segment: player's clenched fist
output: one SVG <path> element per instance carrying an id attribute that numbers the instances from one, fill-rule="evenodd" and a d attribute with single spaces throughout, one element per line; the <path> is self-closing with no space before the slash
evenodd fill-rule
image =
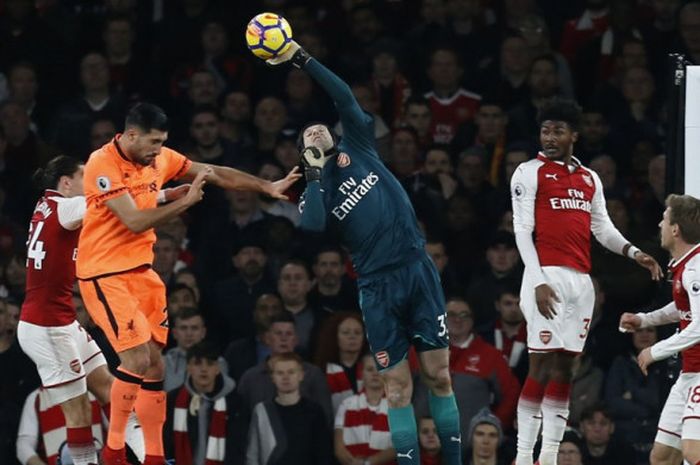
<path id="1" fill-rule="evenodd" d="M 622 330 L 631 332 L 635 331 L 641 327 L 641 318 L 635 314 L 626 312 L 621 315 L 619 326 Z"/>
<path id="2" fill-rule="evenodd" d="M 560 301 L 555 292 L 548 284 L 541 284 L 535 288 L 535 292 L 536 300 L 539 312 L 547 319 L 553 319 L 557 314 L 555 310 L 555 302 L 560 302 Z"/>
<path id="3" fill-rule="evenodd" d="M 202 200 L 204 193 L 203 188 L 206 183 L 206 176 L 212 175 L 212 169 L 208 167 L 201 170 L 196 176 L 192 182 L 190 187 L 187 193 L 184 198 L 186 204 L 191 206 L 198 202 Z"/>

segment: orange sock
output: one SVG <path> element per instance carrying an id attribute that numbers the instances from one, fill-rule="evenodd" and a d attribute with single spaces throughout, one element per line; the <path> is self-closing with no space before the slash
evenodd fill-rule
<path id="1" fill-rule="evenodd" d="M 116 371 L 114 381 L 111 388 L 110 402 L 111 406 L 110 411 L 110 421 L 108 433 L 107 444 L 111 449 L 116 450 L 125 448 L 125 432 L 128 418 L 133 409 L 142 381 L 141 377 L 120 367 Z"/>
<path id="2" fill-rule="evenodd" d="M 166 417 L 166 395 L 163 389 L 163 380 L 144 380 L 140 390 L 138 396 L 135 406 L 136 413 L 142 428 L 145 445 L 145 452 L 147 457 L 161 458 L 164 456 L 163 439 L 163 434 L 162 432 Z"/>

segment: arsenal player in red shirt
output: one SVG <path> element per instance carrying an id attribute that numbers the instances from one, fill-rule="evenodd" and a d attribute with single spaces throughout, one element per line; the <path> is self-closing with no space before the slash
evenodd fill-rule
<path id="1" fill-rule="evenodd" d="M 683 354 L 682 372 L 670 392 L 660 417 L 657 434 L 651 453 L 651 464 L 679 464 L 682 458 L 689 463 L 696 464 L 700 461 L 700 411 L 695 410 L 700 402 L 700 200 L 688 195 L 671 195 L 666 200 L 666 209 L 659 225 L 661 232 L 661 246 L 668 251 L 672 258 L 669 267 L 673 284 L 672 289 L 673 301 L 662 308 L 649 313 L 624 313 L 621 317 L 620 326 L 623 331 L 678 322 L 681 331 L 639 352 L 638 364 L 646 375 L 648 366 L 656 361 L 667 358 L 679 352 Z"/>
<path id="2" fill-rule="evenodd" d="M 525 269 L 521 291 L 521 308 L 527 322 L 527 341 L 529 356 L 529 370 L 518 404 L 518 451 L 515 465 L 532 465 L 534 446 L 542 423 L 542 446 L 539 458 L 540 465 L 555 465 L 559 446 L 567 424 L 573 360 L 583 349 L 588 332 L 594 304 L 594 291 L 590 276 L 590 250 L 591 232 L 605 248 L 615 253 L 627 256 L 649 270 L 654 280 L 661 279 L 661 269 L 654 259 L 630 244 L 614 226 L 607 213 L 602 183 L 595 172 L 583 166 L 573 155 L 573 146 L 577 139 L 581 110 L 574 102 L 554 98 L 543 105 L 538 116 L 542 150 L 536 158 L 519 165 L 511 180 L 514 230 L 517 244 Z"/>

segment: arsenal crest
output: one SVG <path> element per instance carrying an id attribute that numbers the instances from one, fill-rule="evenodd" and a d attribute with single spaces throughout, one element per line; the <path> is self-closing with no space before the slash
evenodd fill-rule
<path id="1" fill-rule="evenodd" d="M 79 360 L 77 359 L 75 359 L 71 361 L 69 365 L 72 371 L 76 373 L 80 373 L 81 369 L 81 364 Z"/>
<path id="2" fill-rule="evenodd" d="M 338 155 L 337 160 L 337 166 L 341 168 L 345 168 L 351 164 L 351 160 L 349 156 L 349 155 L 344 152 L 342 152 Z"/>
<path id="3" fill-rule="evenodd" d="M 388 367 L 390 361 L 389 354 L 385 351 L 380 351 L 375 354 L 375 358 L 377 362 L 380 366 L 384 368 Z"/>
<path id="4" fill-rule="evenodd" d="M 594 186 L 593 185 L 593 181 L 592 178 L 588 175 L 583 173 L 582 178 L 586 184 L 590 187 Z"/>
<path id="5" fill-rule="evenodd" d="M 551 331 L 546 330 L 542 330 L 539 334 L 539 337 L 543 344 L 547 344 L 551 341 L 552 335 Z"/>

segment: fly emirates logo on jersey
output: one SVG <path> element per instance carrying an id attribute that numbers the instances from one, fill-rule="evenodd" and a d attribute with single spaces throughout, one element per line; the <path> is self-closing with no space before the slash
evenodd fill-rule
<path id="1" fill-rule="evenodd" d="M 369 192 L 379 181 L 379 176 L 371 171 L 366 177 L 359 182 L 351 177 L 341 183 L 338 189 L 344 196 L 342 202 L 337 206 L 332 209 L 332 214 L 342 222 L 352 210 Z"/>
<path id="2" fill-rule="evenodd" d="M 581 210 L 590 213 L 591 211 L 591 200 L 586 200 L 584 192 L 577 189 L 567 189 L 568 198 L 555 197 L 549 198 L 550 205 L 553 210 Z"/>

